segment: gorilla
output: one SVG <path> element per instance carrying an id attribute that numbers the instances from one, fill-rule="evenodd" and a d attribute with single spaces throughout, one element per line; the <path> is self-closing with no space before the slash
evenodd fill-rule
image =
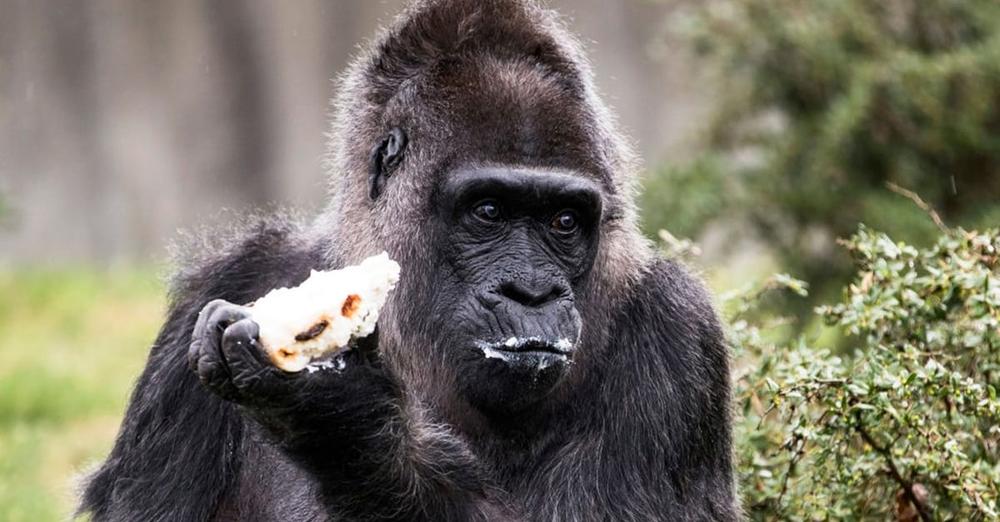
<path id="1" fill-rule="evenodd" d="M 84 486 L 80 511 L 96 521 L 297 521 L 301 520 L 522 521 L 737 520 L 740 516 L 732 469 L 728 353 L 719 322 L 703 285 L 675 262 L 659 258 L 638 229 L 634 203 L 636 161 L 596 92 L 582 48 L 553 13 L 529 0 L 417 0 L 359 56 L 340 81 L 330 145 L 331 203 L 319 217 L 309 220 L 272 216 L 253 219 L 225 243 L 192 251 L 172 286 L 170 311 L 133 393 L 115 446 Z M 372 335 L 354 344 L 333 369 L 287 374 L 270 365 L 256 340 L 257 328 L 244 306 L 276 287 L 298 285 L 314 269 L 340 268 L 382 251 L 399 261 L 403 274 Z"/>

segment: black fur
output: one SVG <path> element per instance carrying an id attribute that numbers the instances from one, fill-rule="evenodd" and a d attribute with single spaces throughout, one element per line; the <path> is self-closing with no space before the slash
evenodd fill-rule
<path id="1" fill-rule="evenodd" d="M 330 159 L 335 194 L 329 210 L 308 226 L 277 218 L 262 219 L 223 248 L 202 251 L 174 285 L 169 313 L 130 402 L 115 448 L 86 485 L 80 508 L 98 521 L 319 520 L 736 520 L 739 514 L 731 468 L 728 359 L 718 321 L 701 284 L 673 262 L 657 259 L 636 226 L 631 155 L 596 94 L 579 46 L 553 14 L 526 0 L 427 0 L 416 3 L 355 63 L 342 80 Z M 383 311 L 377 332 L 343 355 L 342 369 L 286 374 L 270 365 L 256 343 L 256 328 L 243 306 L 276 287 L 297 285 L 314 269 L 340 268 L 384 249 L 403 266 L 402 280 Z"/>

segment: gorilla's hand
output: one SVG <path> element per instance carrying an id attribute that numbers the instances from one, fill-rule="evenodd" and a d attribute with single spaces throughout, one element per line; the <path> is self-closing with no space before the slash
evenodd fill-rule
<path id="1" fill-rule="evenodd" d="M 258 340 L 258 325 L 251 319 L 249 309 L 220 299 L 208 303 L 199 314 L 188 353 L 188 364 L 207 388 L 217 395 L 240 406 L 243 413 L 270 434 L 278 448 L 319 480 L 324 500 L 338 513 L 350 513 L 388 520 L 425 520 L 425 509 L 432 513 L 456 513 L 447 520 L 473 520 L 469 510 L 486 509 L 478 467 L 463 444 L 438 432 L 416 444 L 403 411 L 402 389 L 377 357 L 377 332 L 356 342 L 332 363 L 314 371 L 287 373 L 274 366 Z M 412 492 L 425 489 L 432 497 L 418 497 Z M 411 498 L 409 505 L 399 505 L 399 498 Z"/>
<path id="2" fill-rule="evenodd" d="M 280 388 L 288 385 L 288 378 L 269 362 L 258 340 L 258 325 L 251 319 L 248 308 L 220 300 L 214 300 L 206 305 L 200 313 L 193 332 L 188 354 L 189 365 L 206 387 L 224 399 L 246 405 L 250 405 L 265 397 L 281 392 Z"/>
<path id="3" fill-rule="evenodd" d="M 376 333 L 356 343 L 351 349 L 337 357 L 333 364 L 323 365 L 320 371 L 284 372 L 272 364 L 258 339 L 258 324 L 251 319 L 249 309 L 223 300 L 213 300 L 202 309 L 193 332 L 188 354 L 188 364 L 207 388 L 224 399 L 241 405 L 252 411 L 256 418 L 282 424 L 293 419 L 274 418 L 294 414 L 293 410 L 306 407 L 316 398 L 350 400 L 337 395 L 348 394 L 362 383 L 345 381 L 357 381 L 361 372 L 358 366 L 370 366 L 376 342 Z"/>

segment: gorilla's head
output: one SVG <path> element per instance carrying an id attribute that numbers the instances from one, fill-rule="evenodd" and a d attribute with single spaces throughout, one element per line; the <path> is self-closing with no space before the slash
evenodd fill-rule
<path id="1" fill-rule="evenodd" d="M 329 163 L 334 180 L 334 201 L 327 215 L 332 240 L 331 262 L 353 262 L 385 248 L 402 265 L 402 279 L 380 322 L 380 344 L 414 392 L 458 397 L 487 414 L 521 411 L 554 396 L 599 357 L 607 342 L 606 326 L 626 286 L 635 281 L 649 249 L 636 228 L 632 201 L 631 156 L 595 94 L 589 70 L 579 48 L 553 14 L 525 0 L 431 0 L 415 3 L 356 61 L 341 81 Z"/>

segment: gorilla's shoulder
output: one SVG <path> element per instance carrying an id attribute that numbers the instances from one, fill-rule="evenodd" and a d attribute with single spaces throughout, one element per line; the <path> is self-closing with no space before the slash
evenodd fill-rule
<path id="1" fill-rule="evenodd" d="M 703 281 L 682 264 L 673 260 L 658 258 L 648 264 L 642 277 L 633 287 L 628 303 L 622 310 L 616 325 L 622 337 L 631 339 L 638 352 L 635 356 L 659 358 L 690 368 L 725 364 L 726 352 L 722 327 L 709 293 Z"/>
<path id="2" fill-rule="evenodd" d="M 171 300 L 176 303 L 192 299 L 202 302 L 213 299 L 226 299 L 236 303 L 251 301 L 270 288 L 296 284 L 307 276 L 310 269 L 322 269 L 322 253 L 315 239 L 309 239 L 308 222 L 300 215 L 288 212 L 272 212 L 265 214 L 252 214 L 228 220 L 226 224 L 203 228 L 182 233 L 171 249 L 173 264 L 176 268 L 170 282 Z"/>
<path id="3" fill-rule="evenodd" d="M 638 300 L 674 317 L 684 317 L 698 324 L 699 328 L 706 328 L 714 330 L 718 328 L 718 316 L 710 294 L 702 278 L 694 273 L 682 263 L 672 259 L 656 258 L 648 267 L 642 280 L 637 287 L 637 296 Z"/>

